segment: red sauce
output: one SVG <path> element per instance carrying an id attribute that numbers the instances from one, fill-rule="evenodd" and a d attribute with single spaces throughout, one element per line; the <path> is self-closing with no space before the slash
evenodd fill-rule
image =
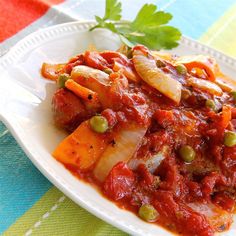
<path id="1" fill-rule="evenodd" d="M 112 81 L 123 79 L 122 89 L 118 90 L 114 87 L 110 89 L 107 98 L 114 102 L 110 107 L 101 107 L 100 112 L 107 119 L 110 129 L 118 128 L 124 124 L 134 121 L 140 125 L 149 127 L 147 132 L 133 158 L 141 163 L 134 168 L 128 163 L 120 162 L 113 167 L 103 183 L 94 178 L 92 167 L 86 172 L 72 166 L 66 165 L 69 170 L 78 177 L 98 187 L 104 196 L 115 202 L 119 207 L 127 209 L 137 214 L 141 204 L 152 204 L 160 215 L 155 223 L 175 232 L 185 235 L 212 236 L 215 232 L 226 230 L 230 226 L 235 205 L 236 171 L 236 147 L 226 147 L 223 142 L 225 130 L 236 131 L 236 112 L 235 103 L 228 93 L 224 92 L 221 96 L 215 96 L 210 93 L 186 85 L 186 76 L 179 75 L 172 64 L 163 60 L 165 64 L 163 70 L 181 83 L 184 89 L 188 91 L 188 96 L 181 100 L 180 104 L 176 104 L 155 89 L 142 81 L 136 83 L 128 80 L 120 75 L 109 75 Z M 70 60 L 65 69 L 69 73 L 74 65 L 83 64 L 98 69 L 112 68 L 112 64 L 116 59 L 125 66 L 133 67 L 131 60 L 115 52 L 100 53 L 96 52 L 87 52 Z M 179 153 L 179 148 L 187 144 L 192 147 L 196 154 L 194 160 L 189 163 L 183 161 Z M 164 145 L 168 150 L 163 161 L 153 169 L 146 164 L 149 159 L 163 150 Z M 205 212 L 196 210 L 192 205 L 201 205 L 213 210 L 219 219 L 218 222 L 213 222 Z M 215 111 L 205 107 L 206 99 L 212 99 L 218 107 Z M 87 118 L 95 113 L 88 111 L 88 115 L 82 114 Z M 227 218 L 221 221 L 220 216 L 226 214 Z M 141 46 L 141 50 L 147 51 Z"/>

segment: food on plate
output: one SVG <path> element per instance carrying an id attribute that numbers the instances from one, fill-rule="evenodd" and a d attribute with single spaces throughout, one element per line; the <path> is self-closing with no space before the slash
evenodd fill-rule
<path id="1" fill-rule="evenodd" d="M 109 51 L 86 51 L 70 59 L 67 63 L 55 65 L 44 63 L 42 67 L 42 76 L 56 82 L 58 87 L 52 99 L 52 107 L 55 124 L 59 127 L 68 131 L 68 135 L 55 149 L 52 155 L 77 177 L 99 187 L 103 194 L 119 206 L 133 212 L 144 221 L 160 225 L 171 231 L 184 235 L 211 236 L 218 232 L 227 230 L 232 225 L 236 196 L 236 82 L 222 74 L 215 60 L 208 56 L 200 55 L 179 57 L 157 51 L 153 51 L 142 45 L 136 45 L 131 50 Z"/>

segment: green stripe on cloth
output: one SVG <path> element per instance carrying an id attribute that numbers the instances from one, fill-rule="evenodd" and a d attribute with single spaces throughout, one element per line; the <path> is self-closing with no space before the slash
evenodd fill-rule
<path id="1" fill-rule="evenodd" d="M 232 56 L 236 57 L 236 4 L 230 8 L 222 17 L 211 26 L 208 30 L 199 40 L 204 43 L 225 53 Z"/>
<path id="2" fill-rule="evenodd" d="M 13 224 L 8 230 L 3 233 L 3 236 L 24 235 L 28 236 L 30 235 L 37 236 L 48 235 L 53 236 L 68 235 L 72 236 L 87 235 L 94 235 L 98 236 L 102 235 L 121 236 L 126 234 L 97 218 L 80 207 L 66 197 L 58 190 L 53 186 L 37 203 Z"/>

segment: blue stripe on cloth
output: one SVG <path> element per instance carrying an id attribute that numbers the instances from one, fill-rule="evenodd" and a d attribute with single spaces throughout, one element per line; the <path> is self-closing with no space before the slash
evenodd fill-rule
<path id="1" fill-rule="evenodd" d="M 183 34 L 196 39 L 200 37 L 221 15 L 223 15 L 226 10 L 235 3 L 235 0 L 226 0 L 222 1 L 216 0 L 194 0 L 190 1 L 182 0 L 128 0 L 120 0 L 122 3 L 122 15 L 124 19 L 134 19 L 135 16 L 144 3 L 152 3 L 157 4 L 158 8 L 168 12 L 172 13 L 173 19 L 170 24 L 179 28 Z M 73 7 L 68 8 L 66 12 L 75 18 L 81 19 L 94 19 L 93 15 L 98 15 L 102 16 L 104 11 L 105 1 L 103 0 L 99 1 L 93 0 L 80 0 L 80 4 L 73 4 Z M 130 9 L 130 5 L 132 5 L 132 12 Z M 93 8 L 89 7 L 93 4 Z M 75 0 L 70 0 L 71 3 Z"/>
<path id="2" fill-rule="evenodd" d="M 6 128 L 0 121 L 0 234 L 4 231 L 19 217 L 29 209 L 44 194 L 51 186 L 50 182 L 36 169 L 17 144 L 13 137 L 7 132 L 2 138 L 1 135 Z"/>
<path id="3" fill-rule="evenodd" d="M 184 35 L 186 35 L 195 39 L 199 38 L 205 31 L 223 15 L 226 10 L 232 6 L 235 2 L 235 0 L 226 0 L 222 1 L 216 0 L 195 0 L 195 1 L 177 0 L 167 1 L 161 0 L 156 3 L 161 7 L 167 6 L 166 10 L 174 16 L 172 22 L 171 20 L 171 25 L 178 27 Z M 170 5 L 167 5 L 169 1 Z"/>

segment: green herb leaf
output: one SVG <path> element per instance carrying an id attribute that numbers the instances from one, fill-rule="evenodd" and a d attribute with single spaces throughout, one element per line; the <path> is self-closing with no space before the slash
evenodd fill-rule
<path id="1" fill-rule="evenodd" d="M 154 27 L 158 27 L 160 25 L 166 24 L 172 19 L 172 15 L 170 13 L 166 13 L 162 11 L 157 11 L 157 6 L 156 6 L 152 4 L 145 4 L 140 10 L 137 15 L 135 19 L 132 23 L 132 27 L 134 30 L 143 31 L 147 30 Z"/>
<path id="2" fill-rule="evenodd" d="M 116 0 L 106 0 L 106 4 L 105 15 L 103 18 L 103 20 L 112 20 L 116 21 L 121 19 L 121 3 Z"/>
<path id="3" fill-rule="evenodd" d="M 172 19 L 172 15 L 170 13 L 166 13 L 162 11 L 157 11 L 157 7 L 153 4 L 146 4 L 141 8 L 133 22 L 127 21 L 120 21 L 121 17 L 121 3 L 116 0 L 106 0 L 106 12 L 104 17 L 102 18 L 95 16 L 95 18 L 98 24 L 89 30 L 97 28 L 105 28 L 119 35 L 122 42 L 130 47 L 134 46 L 136 44 L 142 44 L 152 49 L 158 50 L 161 49 L 170 49 L 178 46 L 178 41 L 181 36 L 181 32 L 176 28 L 171 26 L 165 25 Z"/>
<path id="4" fill-rule="evenodd" d="M 127 38 L 122 35 L 120 35 L 120 38 L 122 42 L 126 45 L 131 48 L 135 45 L 127 39 Z"/>
<path id="5" fill-rule="evenodd" d="M 115 33 L 117 33 L 117 30 L 114 24 L 112 23 L 105 23 L 105 28 L 106 28 Z"/>
<path id="6" fill-rule="evenodd" d="M 145 30 L 145 36 L 138 36 L 128 35 L 127 38 L 129 41 L 139 43 L 144 45 L 152 49 L 158 50 L 163 49 L 170 49 L 178 46 L 178 42 L 176 42 L 180 39 L 181 35 L 181 34 L 179 30 L 173 27 L 169 26 L 163 26 L 153 29 Z"/>
<path id="7" fill-rule="evenodd" d="M 102 18 L 98 16 L 95 16 L 96 21 L 100 24 L 103 24 L 104 22 Z"/>

